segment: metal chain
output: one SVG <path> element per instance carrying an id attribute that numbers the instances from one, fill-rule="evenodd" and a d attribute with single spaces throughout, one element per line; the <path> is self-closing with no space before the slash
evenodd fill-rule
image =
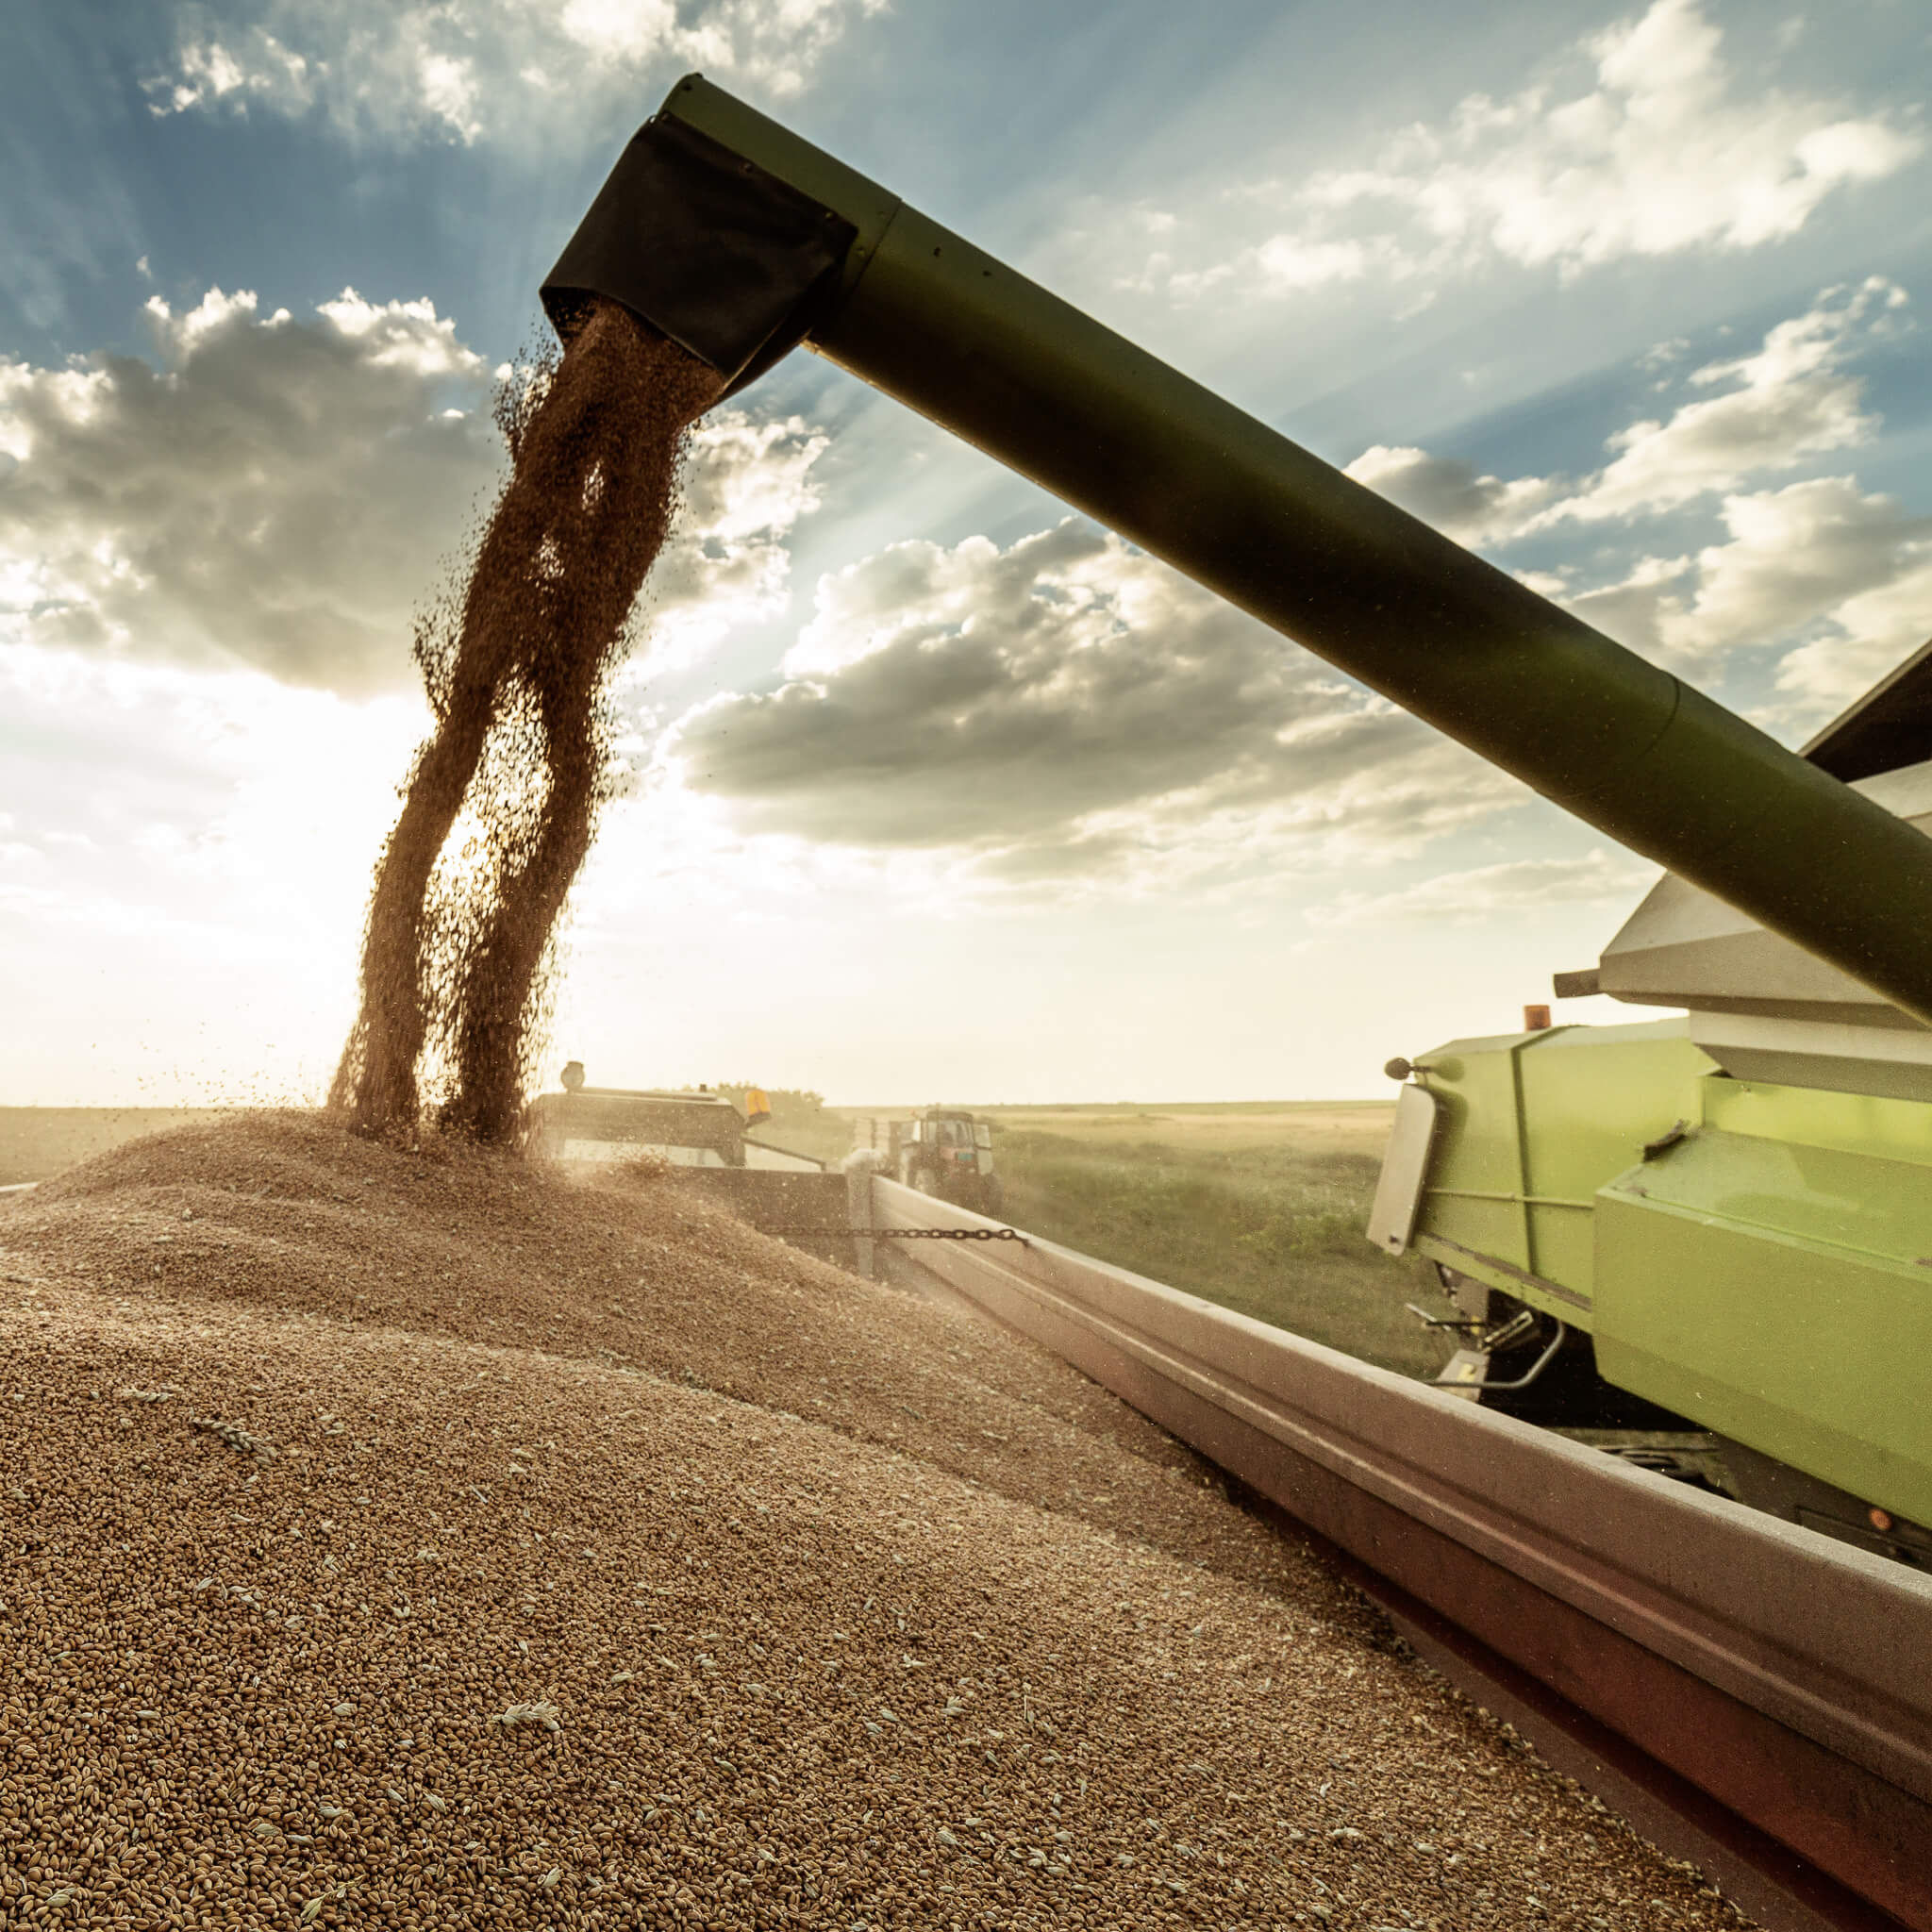
<path id="1" fill-rule="evenodd" d="M 849 1231 L 860 1239 L 940 1239 L 964 1241 L 1012 1241 L 1027 1244 L 1025 1237 L 1010 1227 L 991 1229 L 947 1228 L 898 1229 L 878 1228 L 867 1229 L 856 1227 Z"/>
<path id="2" fill-rule="evenodd" d="M 1030 1245 L 1025 1236 L 1009 1227 L 993 1229 L 954 1228 L 878 1228 L 824 1225 L 762 1227 L 758 1231 L 774 1235 L 812 1235 L 826 1238 L 848 1235 L 860 1240 L 895 1239 L 928 1239 L 960 1241 L 1009 1241 Z"/>

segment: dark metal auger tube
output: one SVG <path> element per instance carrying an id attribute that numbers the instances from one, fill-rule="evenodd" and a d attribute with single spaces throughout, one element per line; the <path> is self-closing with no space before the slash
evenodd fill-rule
<path id="1" fill-rule="evenodd" d="M 1847 973 L 1907 1013 L 1932 1025 L 1932 841 L 1719 706 L 959 238 L 726 92 L 690 75 L 632 141 L 542 288 L 547 311 L 563 333 L 587 294 L 614 298 L 742 387 L 801 342 L 977 446 L 1520 778 L 1551 800 Z"/>

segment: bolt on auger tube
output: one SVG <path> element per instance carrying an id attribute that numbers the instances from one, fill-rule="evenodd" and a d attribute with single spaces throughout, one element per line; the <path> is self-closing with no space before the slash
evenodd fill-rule
<path id="1" fill-rule="evenodd" d="M 541 291 L 552 320 L 566 334 L 587 296 L 615 298 L 741 388 L 800 341 L 991 455 L 1492 761 L 1557 804 L 1854 976 L 1907 1013 L 1932 1025 L 1932 841 L 1694 691 L 1009 269 L 724 92 L 693 75 L 678 83 L 624 154 Z"/>

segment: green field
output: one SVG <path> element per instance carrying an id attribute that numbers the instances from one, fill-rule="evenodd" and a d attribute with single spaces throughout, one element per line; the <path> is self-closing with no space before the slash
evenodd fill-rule
<path id="1" fill-rule="evenodd" d="M 1394 1260 L 1368 1245 L 1363 1231 L 1394 1108 L 1392 1102 L 1246 1102 L 974 1108 L 995 1123 L 995 1159 L 1006 1188 L 1005 1218 L 1014 1225 L 1402 1373 L 1433 1376 L 1454 1345 L 1421 1326 L 1403 1306 L 1412 1300 L 1444 1315 L 1454 1312 L 1421 1259 Z M 825 1109 L 818 1122 L 775 1123 L 760 1133 L 798 1151 L 835 1157 L 844 1150 L 844 1120 L 868 1108 Z"/>
<path id="2" fill-rule="evenodd" d="M 1434 1375 L 1452 1346 L 1404 1310 L 1409 1300 L 1450 1314 L 1425 1262 L 1392 1259 L 1370 1246 L 1363 1234 L 1393 1104 L 1253 1103 L 1243 1105 L 996 1109 L 996 1161 L 1005 1178 L 1007 1218 L 1018 1226 L 1401 1373 Z"/>

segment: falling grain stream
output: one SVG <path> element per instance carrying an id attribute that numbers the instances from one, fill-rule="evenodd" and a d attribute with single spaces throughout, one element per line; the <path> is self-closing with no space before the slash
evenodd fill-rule
<path id="1" fill-rule="evenodd" d="M 330 1097 L 362 1133 L 413 1132 L 421 1106 L 420 1072 L 426 1049 L 440 1049 L 443 1066 L 442 1124 L 484 1141 L 508 1141 L 519 1131 L 542 1002 L 544 963 L 570 888 L 590 848 L 608 753 L 608 679 L 627 642 L 632 608 L 675 514 L 688 428 L 721 388 L 714 373 L 610 303 L 592 303 L 555 370 L 541 374 L 530 407 L 506 412 L 513 471 L 491 519 L 451 625 L 427 624 L 417 645 L 437 724 L 418 758 L 373 892 L 363 956 L 361 1007 Z M 477 827 L 461 854 L 446 850 L 462 813 Z"/>

